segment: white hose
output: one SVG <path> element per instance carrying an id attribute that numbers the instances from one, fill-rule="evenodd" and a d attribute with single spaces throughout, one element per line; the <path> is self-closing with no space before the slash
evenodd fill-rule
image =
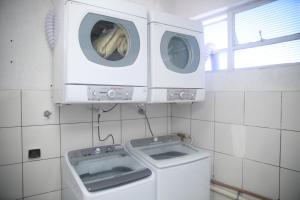
<path id="1" fill-rule="evenodd" d="M 55 14 L 54 10 L 50 10 L 47 15 L 45 19 L 45 30 L 48 43 L 49 46 L 52 50 L 55 46 L 56 39 L 55 34 Z"/>

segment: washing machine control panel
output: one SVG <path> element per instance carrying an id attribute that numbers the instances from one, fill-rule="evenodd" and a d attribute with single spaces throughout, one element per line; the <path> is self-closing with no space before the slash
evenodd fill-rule
<path id="1" fill-rule="evenodd" d="M 131 87 L 119 87 L 99 86 L 89 86 L 87 92 L 88 100 L 91 101 L 107 101 L 126 100 L 132 100 L 133 92 L 133 88 Z"/>
<path id="2" fill-rule="evenodd" d="M 167 92 L 167 100 L 170 101 L 176 101 L 181 100 L 183 101 L 188 100 L 195 100 L 196 96 L 196 89 L 168 89 Z"/>

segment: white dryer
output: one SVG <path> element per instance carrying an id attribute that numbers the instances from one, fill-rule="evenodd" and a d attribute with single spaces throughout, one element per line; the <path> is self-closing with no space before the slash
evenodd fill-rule
<path id="1" fill-rule="evenodd" d="M 149 60 L 150 64 L 149 77 L 149 97 L 148 101 L 151 103 L 162 102 L 189 102 L 200 101 L 204 99 L 204 62 L 203 33 L 201 24 L 184 18 L 164 13 L 150 12 L 148 17 L 149 39 Z"/>
<path id="2" fill-rule="evenodd" d="M 98 103 L 103 102 L 107 103 L 114 102 L 142 102 L 146 101 L 147 95 L 147 13 L 145 8 L 136 4 L 121 0 L 54 0 L 55 4 L 56 20 L 56 45 L 54 49 L 54 103 Z"/>
<path id="3" fill-rule="evenodd" d="M 188 144 L 181 142 L 179 138 L 175 136 L 161 136 L 159 137 L 155 137 L 131 140 L 126 146 L 129 152 L 145 163 L 154 172 L 156 179 L 156 200 L 210 200 L 210 158 L 208 152 L 198 149 Z"/>
<path id="4" fill-rule="evenodd" d="M 108 145 L 110 146 L 105 146 L 76 150 L 66 153 L 64 159 L 63 172 L 64 180 L 66 187 L 63 191 L 63 196 L 64 200 L 116 200 L 120 199 L 125 200 L 141 200 L 141 194 L 143 200 L 155 200 L 155 180 L 151 170 L 127 153 L 121 145 Z"/>

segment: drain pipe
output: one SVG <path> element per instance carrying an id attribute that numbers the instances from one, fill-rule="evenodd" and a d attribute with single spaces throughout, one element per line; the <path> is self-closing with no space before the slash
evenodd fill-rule
<path id="1" fill-rule="evenodd" d="M 220 194 L 230 199 L 235 200 L 249 200 L 249 199 L 242 197 L 239 192 L 231 192 L 227 190 L 221 188 L 213 185 L 211 185 L 211 191 L 215 192 L 216 193 Z"/>
<path id="2" fill-rule="evenodd" d="M 238 188 L 237 187 L 226 184 L 213 179 L 211 181 L 211 190 L 215 192 L 225 196 L 232 199 L 237 200 L 247 200 L 249 199 L 241 196 L 239 195 L 244 194 L 245 194 L 260 200 L 273 200 L 269 198 L 263 196 L 244 189 Z M 234 192 L 231 192 L 232 191 Z"/>

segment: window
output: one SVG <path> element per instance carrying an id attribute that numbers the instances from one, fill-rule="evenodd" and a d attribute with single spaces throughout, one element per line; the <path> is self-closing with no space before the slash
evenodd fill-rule
<path id="1" fill-rule="evenodd" d="M 214 70 L 232 68 L 245 68 L 290 63 L 300 62 L 300 0 L 278 0 L 276 1 L 262 1 L 258 3 L 249 5 L 226 12 L 228 13 L 219 16 L 207 19 L 203 21 L 204 33 L 204 41 L 209 53 L 209 58 L 206 63 L 206 70 Z"/>

